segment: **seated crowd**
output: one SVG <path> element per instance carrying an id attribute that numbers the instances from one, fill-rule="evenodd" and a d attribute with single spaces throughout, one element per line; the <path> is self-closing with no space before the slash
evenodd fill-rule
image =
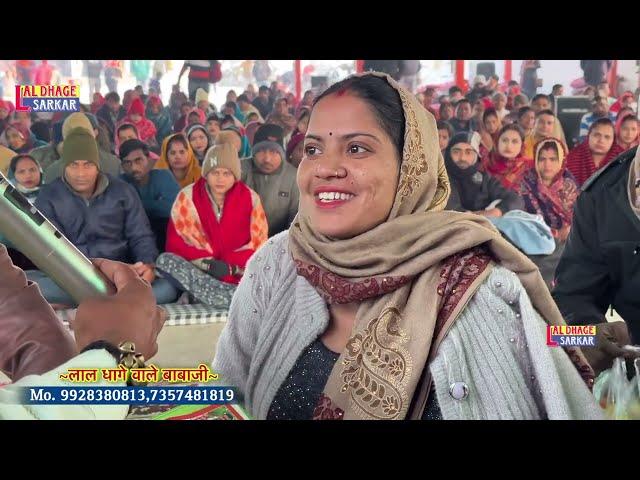
<path id="1" fill-rule="evenodd" d="M 231 89 L 219 111 L 210 101 L 206 90 L 198 88 L 192 101 L 175 86 L 166 106 L 152 87 L 146 96 L 140 87 L 126 92 L 121 102 L 119 93 L 95 94 L 93 103 L 81 112 L 55 115 L 50 121 L 15 110 L 11 102 L 0 101 L 0 169 L 84 255 L 128 262 L 152 287 L 158 303 L 192 301 L 227 308 L 249 258 L 268 238 L 288 229 L 298 211 L 299 193 L 296 181 L 314 94 L 309 90 L 298 104 L 275 83 L 255 90 L 251 85 L 239 96 Z M 530 101 L 513 81 L 503 90 L 494 77 L 487 83 L 480 75 L 466 96 L 458 86 L 436 100 L 434 87 L 417 94 L 418 101 L 436 118 L 439 144 L 452 188 L 446 209 L 472 212 L 488 218 L 506 238 L 537 263 L 548 286 L 552 287 L 554 271 L 571 228 L 573 207 L 585 180 L 619 154 L 637 145 L 640 130 L 629 91 L 611 105 L 608 86 L 603 83 L 593 99 L 593 111 L 581 119 L 579 142 L 570 150 L 561 124 L 554 112 L 551 95 L 537 94 Z M 53 305 L 73 306 L 72 298 L 5 240 L 13 261 L 26 270 L 29 278 L 39 284 L 45 298 Z M 562 87 L 556 84 L 552 94 L 562 95 Z"/>

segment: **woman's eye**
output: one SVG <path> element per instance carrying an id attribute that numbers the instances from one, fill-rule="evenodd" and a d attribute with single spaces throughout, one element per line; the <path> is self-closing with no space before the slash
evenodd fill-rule
<path id="1" fill-rule="evenodd" d="M 305 154 L 309 156 L 316 155 L 319 151 L 319 149 L 317 147 L 313 146 L 309 145 L 311 146 L 306 146 L 304 149 Z"/>
<path id="2" fill-rule="evenodd" d="M 355 154 L 364 153 L 368 151 L 363 147 L 359 145 L 353 145 L 349 147 L 349 151 L 351 154 Z"/>

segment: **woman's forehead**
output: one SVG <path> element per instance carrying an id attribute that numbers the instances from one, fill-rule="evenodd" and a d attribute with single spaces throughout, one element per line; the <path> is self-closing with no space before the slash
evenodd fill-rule
<path id="1" fill-rule="evenodd" d="M 341 96 L 330 95 L 317 103 L 312 112 L 309 121 L 307 135 L 327 136 L 330 131 L 334 136 L 346 135 L 358 131 L 365 131 L 370 133 L 383 131 L 371 107 L 363 99 L 351 94 L 346 94 Z"/>

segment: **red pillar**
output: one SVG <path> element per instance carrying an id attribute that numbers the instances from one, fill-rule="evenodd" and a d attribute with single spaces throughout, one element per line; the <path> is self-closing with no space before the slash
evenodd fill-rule
<path id="1" fill-rule="evenodd" d="M 504 73 L 504 82 L 507 83 L 512 80 L 512 60 L 505 60 Z"/>
<path id="2" fill-rule="evenodd" d="M 464 60 L 455 60 L 455 84 L 464 91 L 462 92 L 466 94 L 466 83 L 464 75 Z"/>
<path id="3" fill-rule="evenodd" d="M 296 102 L 300 102 L 302 95 L 302 77 L 301 60 L 295 60 L 294 62 L 295 84 L 295 88 Z"/>
<path id="4" fill-rule="evenodd" d="M 610 91 L 610 95 L 617 98 L 617 73 L 618 61 L 613 59 L 612 65 L 608 73 L 608 77 L 607 82 L 609 83 Z"/>
<path id="5" fill-rule="evenodd" d="M 356 60 L 356 73 L 363 73 L 364 69 L 364 60 Z"/>

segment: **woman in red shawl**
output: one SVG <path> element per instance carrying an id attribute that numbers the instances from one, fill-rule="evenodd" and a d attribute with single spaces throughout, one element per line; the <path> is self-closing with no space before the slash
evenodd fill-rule
<path id="1" fill-rule="evenodd" d="M 633 104 L 634 100 L 634 96 L 633 92 L 629 91 L 625 91 L 611 106 L 609 111 L 613 113 L 619 113 L 622 108 L 629 107 Z"/>
<path id="2" fill-rule="evenodd" d="M 157 146 L 156 135 L 156 128 L 153 122 L 146 118 L 145 113 L 145 108 L 144 104 L 140 98 L 134 98 L 127 111 L 127 114 L 119 124 L 129 123 L 133 124 L 137 129 L 140 140 L 151 146 Z"/>
<path id="3" fill-rule="evenodd" d="M 546 223 L 551 229 L 553 236 L 560 242 L 565 242 L 568 236 L 572 221 L 574 205 L 578 195 L 578 187 L 572 174 L 567 170 L 565 160 L 567 152 L 562 141 L 554 138 L 545 138 L 537 143 L 534 148 L 536 161 L 534 166 L 524 176 L 520 193 L 525 203 L 525 208 L 527 212 L 541 215 Z"/>
<path id="4" fill-rule="evenodd" d="M 623 152 L 623 148 L 615 142 L 614 124 L 607 118 L 599 118 L 590 126 L 588 136 L 584 141 L 570 151 L 567 157 L 567 168 L 574 176 L 577 182 L 578 186 L 580 186 L 599 169 L 606 165 L 619 154 Z"/>
<path id="5" fill-rule="evenodd" d="M 232 145 L 225 143 L 214 146 L 207 151 L 202 167 L 202 178 L 181 190 L 173 206 L 167 232 L 166 252 L 157 259 L 156 266 L 176 287 L 188 292 L 200 302 L 219 308 L 228 308 L 233 293 L 243 274 L 247 262 L 253 254 L 267 239 L 268 225 L 259 196 L 242 182 L 240 161 L 236 150 Z"/>
<path id="6" fill-rule="evenodd" d="M 618 116 L 615 128 L 615 135 L 617 144 L 625 151 L 638 145 L 639 142 L 640 126 L 638 118 L 632 113 L 625 113 Z"/>
<path id="7" fill-rule="evenodd" d="M 528 170 L 533 167 L 533 160 L 524 156 L 523 152 L 524 148 L 524 134 L 521 128 L 515 124 L 509 124 L 500 129 L 497 143 L 488 155 L 484 156 L 481 161 L 481 166 L 479 170 L 487 173 L 498 179 L 505 188 L 519 192 L 523 177 Z"/>
<path id="8" fill-rule="evenodd" d="M 196 124 L 200 124 L 204 125 L 206 122 L 206 115 L 204 111 L 199 108 L 194 108 L 187 113 L 185 126 L 183 129 L 185 132 L 191 125 Z"/>
<path id="9" fill-rule="evenodd" d="M 99 92 L 95 92 L 93 96 L 93 100 L 90 106 L 91 113 L 95 115 L 99 108 L 106 103 L 106 101 L 102 94 Z"/>

